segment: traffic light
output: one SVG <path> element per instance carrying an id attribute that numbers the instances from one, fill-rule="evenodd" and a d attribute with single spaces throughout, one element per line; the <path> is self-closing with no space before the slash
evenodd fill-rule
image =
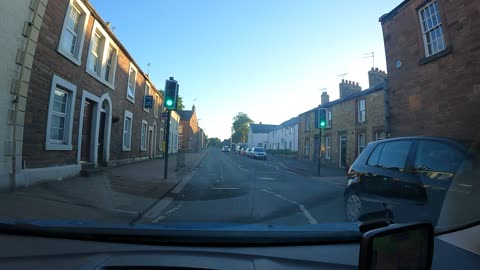
<path id="1" fill-rule="evenodd" d="M 318 112 L 317 125 L 318 128 L 326 128 L 327 126 L 328 121 L 327 116 L 327 109 L 323 108 L 318 108 Z"/>
<path id="2" fill-rule="evenodd" d="M 165 88 L 164 103 L 164 107 L 167 109 L 172 110 L 176 110 L 177 105 L 178 91 L 179 86 L 177 82 L 172 78 L 174 77 L 170 77 L 170 79 L 166 81 Z"/>

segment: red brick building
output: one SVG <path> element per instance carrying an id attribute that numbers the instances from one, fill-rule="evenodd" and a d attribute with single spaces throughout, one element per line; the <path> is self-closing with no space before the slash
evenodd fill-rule
<path id="1" fill-rule="evenodd" d="M 480 1 L 461 0 L 445 1 L 406 0 L 387 14 L 383 15 L 380 19 L 383 31 L 389 80 L 389 111 L 387 112 L 390 136 L 429 135 L 447 137 L 463 140 L 471 140 L 478 137 L 480 129 L 480 56 Z"/>
<path id="2" fill-rule="evenodd" d="M 16 186 L 28 184 L 39 180 L 58 179 L 78 174 L 83 166 L 94 166 L 115 164 L 150 158 L 160 154 L 162 143 L 164 123 L 160 120 L 162 97 L 157 89 L 105 23 L 87 0 L 49 0 L 45 11 L 34 58 L 26 106 L 22 158 L 22 168 L 16 175 Z M 153 107 L 149 109 L 144 108 L 144 96 L 153 96 Z"/>
<path id="3" fill-rule="evenodd" d="M 198 124 L 198 119 L 197 119 L 195 106 L 192 106 L 192 110 L 188 110 L 178 111 L 180 118 L 179 141 L 179 149 L 186 151 L 199 151 L 201 148 L 201 144 L 203 139 L 200 135 L 200 130 Z"/>

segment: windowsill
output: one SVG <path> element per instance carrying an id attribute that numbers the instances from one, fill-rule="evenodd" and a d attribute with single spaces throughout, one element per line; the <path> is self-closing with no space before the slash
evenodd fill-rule
<path id="1" fill-rule="evenodd" d="M 114 85 L 103 79 L 96 73 L 88 68 L 86 69 L 86 73 L 90 75 L 97 80 L 103 84 L 107 86 L 113 90 L 115 90 L 114 87 Z"/>
<path id="2" fill-rule="evenodd" d="M 135 104 L 135 100 L 129 96 L 127 95 L 126 99 L 132 103 Z"/>
<path id="3" fill-rule="evenodd" d="M 80 56 L 79 59 L 76 58 L 71 54 L 70 53 L 59 48 L 57 51 L 59 53 L 72 62 L 78 66 L 82 65 L 81 64 Z"/>
<path id="4" fill-rule="evenodd" d="M 435 61 L 451 53 L 453 50 L 451 46 L 450 46 L 448 47 L 447 47 L 443 50 L 432 55 L 424 58 L 419 61 L 418 65 L 424 65 L 431 62 Z"/>
<path id="5" fill-rule="evenodd" d="M 50 151 L 71 151 L 72 149 L 72 145 L 70 144 L 62 144 L 46 143 L 45 146 L 45 150 Z"/>
<path id="6" fill-rule="evenodd" d="M 127 148 L 123 146 L 122 147 L 122 151 L 127 152 L 131 151 L 131 148 Z"/>

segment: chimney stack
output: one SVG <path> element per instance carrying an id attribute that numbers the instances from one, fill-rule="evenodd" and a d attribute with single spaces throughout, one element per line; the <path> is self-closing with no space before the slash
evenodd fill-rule
<path id="1" fill-rule="evenodd" d="M 361 86 L 359 86 L 358 82 L 351 81 L 342 79 L 342 81 L 339 85 L 340 95 L 340 99 L 348 96 L 361 91 Z"/>
<path id="2" fill-rule="evenodd" d="M 369 88 L 371 88 L 383 83 L 384 79 L 388 78 L 386 72 L 376 68 L 374 70 L 373 66 L 369 72 L 368 71 L 369 83 Z"/>
<path id="3" fill-rule="evenodd" d="M 329 103 L 329 96 L 327 92 L 325 91 L 324 91 L 321 96 L 321 105 L 325 105 L 325 104 Z"/>

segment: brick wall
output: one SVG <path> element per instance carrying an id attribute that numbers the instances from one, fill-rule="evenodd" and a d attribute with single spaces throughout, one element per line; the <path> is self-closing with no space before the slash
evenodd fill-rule
<path id="1" fill-rule="evenodd" d="M 298 150 L 297 155 L 298 159 L 313 160 L 315 153 L 319 150 L 315 150 L 315 138 L 318 138 L 318 129 L 315 128 L 315 110 L 311 110 L 299 115 L 298 145 Z M 308 155 L 306 155 L 305 150 L 305 141 L 309 142 L 310 150 Z M 309 116 L 310 128 L 308 132 L 306 129 L 306 124 L 307 114 Z"/>
<path id="2" fill-rule="evenodd" d="M 478 137 L 480 129 L 479 113 L 480 99 L 480 20 L 480 1 L 437 1 L 439 7 L 443 30 L 446 36 L 447 54 L 442 57 L 435 57 L 425 60 L 425 53 L 419 19 L 416 8 L 423 4 L 424 0 L 412 0 L 399 8 L 397 15 L 383 17 L 382 24 L 386 54 L 387 68 L 389 74 L 391 129 L 391 136 L 428 135 L 470 140 Z M 401 62 L 401 68 L 394 66 L 397 61 Z"/>
<path id="3" fill-rule="evenodd" d="M 111 89 L 94 78 L 85 71 L 91 34 L 95 17 L 90 15 L 86 29 L 86 34 L 82 50 L 81 65 L 78 66 L 57 52 L 58 45 L 67 7 L 69 1 L 55 0 L 50 0 L 47 7 L 38 41 L 37 50 L 34 58 L 29 92 L 25 117 L 23 156 L 27 168 L 33 168 L 72 164 L 76 164 L 79 121 L 82 92 L 84 89 L 97 96 L 108 93 L 112 101 L 112 116 L 120 118 L 118 122 L 112 123 L 111 130 L 110 160 L 118 160 L 146 156 L 146 152 L 140 151 L 141 121 L 147 120 L 150 127 L 155 121 L 157 129 L 157 145 L 160 140 L 158 131 L 164 124 L 153 116 L 154 112 L 153 107 L 148 114 L 143 109 L 143 99 L 146 80 L 138 66 L 135 105 L 126 99 L 129 66 L 131 61 L 126 54 L 119 47 L 117 60 L 118 59 L 115 77 L 115 90 Z M 48 112 L 48 106 L 52 77 L 55 74 L 77 86 L 77 92 L 73 117 L 72 143 L 73 151 L 45 151 L 45 136 Z M 127 152 L 122 150 L 123 120 L 125 110 L 131 111 L 133 115 L 131 151 Z M 151 93 L 157 94 L 152 84 Z"/>

